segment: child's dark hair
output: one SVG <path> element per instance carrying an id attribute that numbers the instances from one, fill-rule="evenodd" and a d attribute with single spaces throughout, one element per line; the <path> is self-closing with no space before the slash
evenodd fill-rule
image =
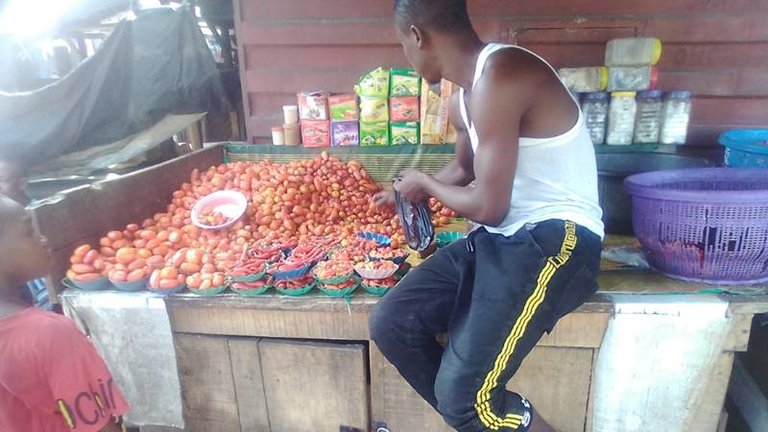
<path id="1" fill-rule="evenodd" d="M 472 26 L 467 10 L 466 0 L 395 0 L 394 4 L 395 20 L 398 26 L 402 31 L 406 31 L 411 25 L 440 32 L 462 32 L 472 30 Z"/>

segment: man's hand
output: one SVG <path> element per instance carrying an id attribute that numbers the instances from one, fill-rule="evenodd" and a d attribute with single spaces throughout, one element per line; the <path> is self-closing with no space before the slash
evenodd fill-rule
<path id="1" fill-rule="evenodd" d="M 395 203 L 395 195 L 393 190 L 384 190 L 377 193 L 372 197 L 372 201 L 375 206 L 379 208 L 390 208 L 394 207 Z"/>
<path id="2" fill-rule="evenodd" d="M 406 199 L 415 203 L 426 201 L 429 197 L 429 196 L 425 189 L 426 187 L 426 182 L 429 176 L 421 171 L 414 169 L 407 169 L 401 173 L 400 178 L 394 182 L 394 188 Z"/>

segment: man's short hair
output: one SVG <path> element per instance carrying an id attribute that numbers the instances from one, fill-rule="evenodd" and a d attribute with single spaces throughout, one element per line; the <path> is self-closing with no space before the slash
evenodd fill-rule
<path id="1" fill-rule="evenodd" d="M 467 10 L 466 0 L 395 0 L 394 5 L 395 19 L 398 26 L 405 32 L 412 25 L 426 29 L 430 29 L 439 32 L 461 32 L 473 29 Z"/>

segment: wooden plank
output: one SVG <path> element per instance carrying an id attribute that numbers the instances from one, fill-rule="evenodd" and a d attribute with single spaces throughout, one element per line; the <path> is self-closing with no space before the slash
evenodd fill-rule
<path id="1" fill-rule="evenodd" d="M 580 432 L 584 430 L 587 411 L 593 364 L 593 349 L 555 348 L 536 346 L 524 360 L 518 372 L 507 385 L 507 389 L 527 397 L 541 416 L 556 430 L 564 432 Z"/>
<path id="2" fill-rule="evenodd" d="M 31 209 L 42 234 L 48 238 L 50 247 L 54 249 L 75 245 L 79 241 L 102 235 L 111 229 L 123 228 L 126 224 L 141 221 L 159 211 L 164 211 L 170 200 L 171 193 L 187 180 L 193 168 L 206 168 L 221 161 L 221 147 L 212 147 L 113 179 L 99 182 L 59 194 L 35 204 Z"/>
<path id="3" fill-rule="evenodd" d="M 595 349 L 593 352 L 592 367 L 590 379 L 589 397 L 588 401 L 586 417 L 585 422 L 585 426 L 584 431 L 589 432 L 593 431 L 594 425 L 594 415 L 595 393 L 593 383 L 594 383 L 595 375 L 599 353 L 599 349 Z"/>
<path id="4" fill-rule="evenodd" d="M 169 313 L 172 327 L 175 332 L 256 337 L 271 337 L 305 339 L 356 340 L 368 340 L 367 312 L 353 312 L 350 316 L 347 312 L 309 311 L 296 310 L 292 311 L 278 310 L 266 310 L 256 313 L 252 310 L 244 309 L 209 308 L 194 309 L 186 308 L 170 308 Z"/>
<path id="5" fill-rule="evenodd" d="M 370 424 L 368 412 L 368 394 L 366 382 L 365 349 L 364 345 L 337 345 L 322 343 L 261 340 L 259 346 L 266 398 L 269 409 L 269 418 L 272 432 L 323 431 L 336 431 L 342 425 L 367 430 Z"/>
<path id="6" fill-rule="evenodd" d="M 198 431 L 203 432 L 215 431 L 228 432 L 241 432 L 237 401 L 226 338 L 194 335 L 174 334 L 174 340 L 177 356 L 177 364 L 181 386 L 185 423 L 185 431 L 192 432 Z"/>
<path id="7" fill-rule="evenodd" d="M 760 97 L 764 104 L 768 104 L 766 100 L 768 96 L 768 68 L 738 68 L 679 70 L 660 70 L 658 88 L 665 91 L 680 89 L 685 89 L 698 96 L 745 97 Z"/>
<path id="8" fill-rule="evenodd" d="M 267 403 L 262 376 L 261 363 L 258 344 L 260 339 L 252 338 L 233 338 L 228 340 L 229 352 L 241 427 L 243 431 L 270 431 Z"/>
<path id="9" fill-rule="evenodd" d="M 368 46 L 364 45 L 354 45 L 342 47 L 315 45 L 293 45 L 282 47 L 258 45 L 250 45 L 245 47 L 245 70 L 249 71 L 263 69 L 295 69 L 291 72 L 301 72 L 305 69 L 344 69 L 364 65 L 371 68 L 383 65 L 406 65 L 407 61 L 404 55 L 402 47 L 398 44 Z M 297 89 L 293 89 L 294 94 Z"/>
<path id="10" fill-rule="evenodd" d="M 575 312 L 566 316 L 559 321 L 551 334 L 545 334 L 539 342 L 538 346 L 557 347 L 599 348 L 606 330 L 611 313 L 587 313 Z"/>
<path id="11" fill-rule="evenodd" d="M 423 400 L 401 376 L 397 370 L 388 362 L 372 342 L 369 351 L 371 377 L 371 396 L 372 418 L 374 422 L 385 422 L 391 431 L 404 432 L 449 432 L 453 430 L 445 424 L 442 418 L 427 402 Z"/>
<path id="12" fill-rule="evenodd" d="M 727 392 L 730 377 L 734 358 L 734 352 L 724 352 L 716 360 L 712 375 L 705 377 L 707 381 L 700 394 L 697 406 L 693 409 L 687 425 L 684 430 L 691 432 L 716 432 Z"/>
<path id="13" fill-rule="evenodd" d="M 691 115 L 691 123 L 704 125 L 719 124 L 749 125 L 756 124 L 765 124 L 765 119 L 768 118 L 768 99 L 750 98 L 724 97 L 719 98 L 707 97 L 694 97 Z"/>
<path id="14" fill-rule="evenodd" d="M 724 351 L 731 351 L 742 352 L 747 351 L 751 332 L 753 315 L 749 314 L 739 314 L 733 316 L 733 323 L 724 343 L 723 348 Z"/>
<path id="15" fill-rule="evenodd" d="M 684 0 L 671 3 L 663 0 L 652 0 L 648 1 L 628 0 L 617 2 L 582 0 L 554 0 L 544 3 L 495 0 L 473 0 L 468 2 L 469 12 L 472 17 L 508 17 L 557 16 L 565 17 L 599 15 L 614 16 L 628 15 L 651 16 L 658 14 L 688 14 L 739 13 L 743 11 L 765 11 L 766 4 L 758 0 L 718 0 L 703 2 L 696 0 Z M 285 0 L 278 2 L 266 0 L 251 0 L 244 3 L 243 17 L 247 20 L 270 22 L 295 19 L 300 20 L 325 19 L 342 21 L 371 18 L 390 18 L 392 14 L 392 4 L 378 0 Z"/>

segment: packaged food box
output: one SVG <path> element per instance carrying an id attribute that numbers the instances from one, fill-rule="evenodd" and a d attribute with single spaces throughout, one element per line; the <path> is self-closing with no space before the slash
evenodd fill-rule
<path id="1" fill-rule="evenodd" d="M 390 145 L 415 145 L 420 143 L 420 133 L 419 128 L 420 126 L 418 122 L 406 122 L 402 123 L 390 123 Z"/>
<path id="2" fill-rule="evenodd" d="M 389 114 L 388 99 L 384 98 L 360 96 L 360 121 L 366 123 L 372 123 L 385 122 L 389 121 Z"/>
<path id="3" fill-rule="evenodd" d="M 403 97 L 394 97 L 390 98 L 390 122 L 414 122 L 419 121 L 420 117 L 419 106 L 419 98 L 416 96 L 407 96 Z"/>
<path id="4" fill-rule="evenodd" d="M 449 122 L 450 99 L 452 95 L 457 89 L 456 85 L 444 79 L 439 86 L 430 87 L 426 81 L 422 81 L 422 90 L 420 108 L 421 116 L 420 120 L 421 124 L 421 144 L 432 144 L 455 143 L 456 139 L 456 130 Z"/>
<path id="5" fill-rule="evenodd" d="M 364 123 L 360 122 L 360 146 L 387 146 L 389 142 L 389 125 L 387 122 L 369 123 Z"/>
<path id="6" fill-rule="evenodd" d="M 302 140 L 305 147 L 325 147 L 330 146 L 330 122 L 327 120 L 301 120 L 301 128 Z"/>
<path id="7" fill-rule="evenodd" d="M 421 88 L 421 77 L 417 74 L 415 70 L 409 69 L 392 69 L 390 73 L 390 96 L 419 96 Z"/>
<path id="8" fill-rule="evenodd" d="M 359 111 L 357 97 L 355 94 L 343 94 L 339 95 L 334 95 L 329 97 L 330 116 L 332 121 L 355 121 L 359 120 Z"/>
<path id="9" fill-rule="evenodd" d="M 355 86 L 355 93 L 361 96 L 383 98 L 387 98 L 389 95 L 390 72 L 380 67 L 361 76 L 358 82 Z"/>
<path id="10" fill-rule="evenodd" d="M 299 115 L 301 120 L 329 120 L 329 114 L 328 103 L 329 93 L 325 92 L 305 92 L 297 94 L 299 110 Z"/>
<path id="11" fill-rule="evenodd" d="M 341 121 L 337 122 L 331 122 L 331 146 L 356 146 L 360 144 L 360 132 L 359 123 L 356 121 Z"/>

